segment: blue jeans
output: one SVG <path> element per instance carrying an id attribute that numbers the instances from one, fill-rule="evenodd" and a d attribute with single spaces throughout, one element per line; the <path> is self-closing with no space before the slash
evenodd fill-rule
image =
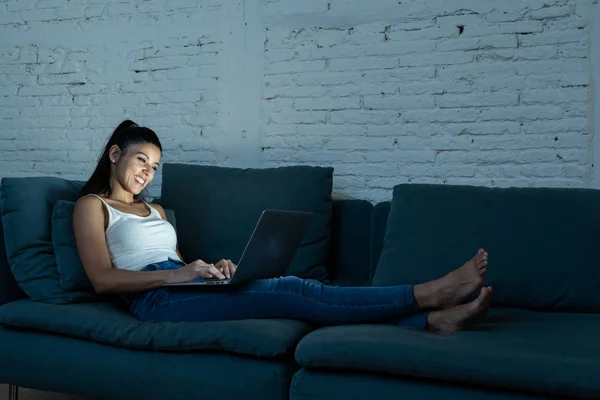
<path id="1" fill-rule="evenodd" d="M 320 325 L 339 325 L 369 323 L 383 323 L 425 329 L 428 314 L 419 312 L 414 296 L 412 285 L 383 287 L 345 287 L 329 286 L 313 280 L 305 280 L 292 276 L 287 277 L 257 280 L 244 285 L 162 287 L 141 293 L 126 296 L 132 315 L 143 321 L 172 322 L 199 322 L 249 319 L 280 318 L 300 320 Z M 170 270 L 181 268 L 186 263 L 176 260 L 170 260 L 149 265 L 141 271 Z"/>

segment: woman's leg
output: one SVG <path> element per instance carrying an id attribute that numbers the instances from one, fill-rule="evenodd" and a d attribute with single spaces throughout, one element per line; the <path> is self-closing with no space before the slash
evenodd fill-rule
<path id="1" fill-rule="evenodd" d="M 259 280 L 239 288 L 213 287 L 161 288 L 148 293 L 132 304 L 132 311 L 136 317 L 142 320 L 175 322 L 192 321 L 196 322 L 268 318 L 285 318 L 301 320 L 322 325 L 332 325 L 381 322 L 401 319 L 418 314 L 419 310 L 413 292 L 413 285 L 382 287 L 333 287 L 291 276 L 277 279 Z M 423 324 L 423 316 L 418 320 Z M 415 323 L 411 320 L 406 324 Z"/>
<path id="2" fill-rule="evenodd" d="M 462 329 L 467 323 L 484 314 L 489 306 L 491 288 L 482 288 L 479 296 L 468 304 L 458 305 L 481 287 L 487 266 L 487 253 L 481 248 L 474 258 L 456 270 L 437 280 L 418 285 L 382 287 L 334 287 L 293 277 L 277 279 L 260 280 L 241 288 L 231 287 L 201 287 L 163 288 L 128 297 L 132 313 L 141 320 L 162 321 L 214 321 L 257 318 L 289 318 L 329 325 L 379 322 L 403 326 L 426 327 L 433 332 L 450 333 Z M 150 270 L 154 269 L 178 267 L 165 261 L 165 265 L 149 266 Z M 430 313 L 423 313 L 418 310 L 441 310 Z"/>

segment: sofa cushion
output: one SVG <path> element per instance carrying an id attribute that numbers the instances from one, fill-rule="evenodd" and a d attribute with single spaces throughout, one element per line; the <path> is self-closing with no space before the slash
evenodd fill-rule
<path id="1" fill-rule="evenodd" d="M 58 200 L 77 200 L 82 183 L 51 177 L 31 177 L 29 178 L 2 178 L 0 193 L 1 209 L 7 256 L 13 274 L 18 284 L 28 296 L 34 300 L 56 303 L 66 303 L 91 299 L 92 293 L 74 291 L 70 292 L 63 291 L 60 284 L 55 255 L 53 251 L 51 219 L 54 203 Z"/>
<path id="2" fill-rule="evenodd" d="M 21 289 L 15 279 L 9 265 L 6 252 L 4 237 L 4 231 L 2 222 L 2 218 L 0 218 L 0 306 L 6 303 L 26 297 L 25 293 Z M 1 216 L 1 209 L 0 214 Z"/>
<path id="3" fill-rule="evenodd" d="M 371 278 L 373 279 L 382 252 L 385 235 L 387 228 L 387 224 L 390 208 L 390 201 L 376 204 L 373 209 L 370 227 L 370 235 L 371 239 L 370 244 L 370 263 Z"/>
<path id="4" fill-rule="evenodd" d="M 369 268 L 369 247 L 370 241 L 368 228 L 370 223 L 373 206 L 370 202 L 363 200 L 337 200 L 333 202 L 332 227 L 332 239 L 331 248 L 327 262 L 330 280 L 337 286 L 357 286 L 370 285 L 371 278 Z"/>
<path id="5" fill-rule="evenodd" d="M 61 288 L 66 291 L 92 291 L 93 287 L 85 272 L 80 259 L 75 240 L 73 228 L 73 213 L 75 206 L 74 202 L 63 200 L 58 200 L 54 206 L 52 216 L 52 242 L 55 255 Z M 165 213 L 169 222 L 175 227 L 175 216 L 173 210 L 165 209 Z"/>
<path id="6" fill-rule="evenodd" d="M 600 330 L 600 314 L 544 313 L 526 310 L 510 309 L 491 309 L 489 317 L 471 330 L 448 336 L 441 336 L 414 329 L 409 329 L 388 325 L 361 325 L 323 328 L 310 333 L 299 343 L 296 353 L 296 362 L 305 367 L 383 372 L 400 376 L 430 378 L 468 383 L 473 382 L 486 386 L 528 390 L 556 395 L 600 397 L 600 343 L 597 337 Z"/>
<path id="7" fill-rule="evenodd" d="M 600 312 L 600 270 L 597 259 L 597 251 L 600 241 L 600 190 L 582 189 L 520 188 L 495 188 L 437 185 L 398 185 L 394 190 L 383 249 L 374 279 L 374 285 L 416 284 L 435 279 L 458 267 L 473 256 L 481 246 L 490 253 L 490 264 L 486 276 L 486 284 L 493 286 L 492 304 L 496 306 L 526 308 L 536 310 L 587 312 Z"/>
<path id="8" fill-rule="evenodd" d="M 59 305 L 35 302 L 30 300 L 21 300 L 0 306 L 0 323 L 12 326 L 68 335 L 84 339 L 126 348 L 152 350 L 188 351 L 192 350 L 223 351 L 261 357 L 277 357 L 282 356 L 293 350 L 300 339 L 311 330 L 309 325 L 300 321 L 275 319 L 193 323 L 163 323 L 143 322 L 136 319 L 118 303 L 102 302 Z"/>
<path id="9" fill-rule="evenodd" d="M 261 169 L 237 169 L 195 165 L 168 164 L 163 166 L 162 200 L 163 206 L 174 210 L 178 218 L 179 248 L 186 262 L 198 259 L 213 263 L 223 258 L 238 262 L 258 220 L 263 210 L 268 208 L 311 212 L 315 214 L 311 225 L 288 270 L 288 274 L 324 281 L 328 277 L 324 266 L 330 245 L 330 237 L 332 206 L 331 194 L 333 168 L 301 166 Z"/>
<path id="10" fill-rule="evenodd" d="M 66 336 L 30 330 L 14 329 L 0 324 L 0 382 L 11 382 L 28 388 L 81 395 L 88 399 L 194 400 L 199 399 L 224 400 L 238 399 L 251 400 L 288 400 L 289 385 L 295 366 L 286 359 L 258 358 L 220 352 L 190 352 L 144 351 L 121 348 Z M 66 398 L 74 400 L 75 396 L 40 396 L 47 399 Z M 37 397 L 23 392 L 22 398 Z M 6 399 L 3 392 L 0 398 Z"/>
<path id="11" fill-rule="evenodd" d="M 70 201 L 58 200 L 54 206 L 52 216 L 52 240 L 59 276 L 61 288 L 67 291 L 79 290 L 86 291 L 92 291 L 93 287 L 84 270 L 80 260 L 75 240 L 73 228 L 73 214 L 75 203 Z"/>
<path id="12" fill-rule="evenodd" d="M 328 400 L 332 399 L 355 400 L 373 399 L 380 400 L 419 399 L 472 400 L 548 400 L 548 396 L 540 396 L 519 391 L 502 390 L 497 388 L 491 389 L 485 387 L 477 386 L 474 381 L 467 384 L 429 379 L 417 379 L 413 377 L 402 379 L 392 375 L 363 371 L 357 372 L 329 370 L 312 370 L 304 368 L 294 374 L 290 389 L 290 400 Z"/>

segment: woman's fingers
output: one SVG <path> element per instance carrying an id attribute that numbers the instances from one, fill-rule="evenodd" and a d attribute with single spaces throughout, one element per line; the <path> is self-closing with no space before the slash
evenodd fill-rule
<path id="1" fill-rule="evenodd" d="M 229 259 L 222 259 L 217 263 L 217 267 L 222 274 L 227 278 L 230 279 L 233 275 L 235 273 L 236 267 Z"/>
<path id="2" fill-rule="evenodd" d="M 226 261 L 228 260 L 222 260 L 223 270 L 224 275 L 229 279 L 231 276 L 230 267 L 228 262 Z"/>
<path id="3" fill-rule="evenodd" d="M 229 268 L 229 273 L 231 278 L 232 277 L 236 270 L 236 267 L 231 260 L 227 260 Z"/>
<path id="4" fill-rule="evenodd" d="M 194 270 L 200 274 L 203 278 L 208 278 L 217 277 L 223 280 L 222 274 L 217 267 L 213 264 L 208 264 L 199 260 L 198 259 L 197 265 L 194 266 Z"/>
<path id="5" fill-rule="evenodd" d="M 202 271 L 200 274 L 201 277 L 206 278 L 211 278 L 214 276 L 212 275 L 207 271 Z"/>
<path id="6" fill-rule="evenodd" d="M 227 277 L 228 271 L 226 264 L 225 265 L 224 260 L 220 260 L 216 265 L 217 268 L 222 275 L 222 276 Z M 225 278 L 220 278 L 223 279 Z"/>
<path id="7" fill-rule="evenodd" d="M 194 269 L 198 274 L 200 276 L 204 278 L 211 278 L 212 276 L 207 269 L 199 266 Z"/>
<path id="8" fill-rule="evenodd" d="M 220 279 L 225 279 L 225 277 L 222 272 L 213 265 L 212 265 L 208 268 L 208 272 L 214 276 Z"/>
<path id="9" fill-rule="evenodd" d="M 224 259 L 220 261 L 219 264 L 222 265 L 222 271 L 225 276 L 229 279 L 230 279 L 233 274 L 232 265 L 233 264 L 228 260 Z"/>
<path id="10" fill-rule="evenodd" d="M 208 278 L 215 277 L 220 279 L 231 278 L 235 272 L 238 267 L 230 260 L 223 259 L 216 264 L 207 264 L 201 261 L 202 260 L 197 260 L 196 271 L 200 272 L 201 276 Z"/>

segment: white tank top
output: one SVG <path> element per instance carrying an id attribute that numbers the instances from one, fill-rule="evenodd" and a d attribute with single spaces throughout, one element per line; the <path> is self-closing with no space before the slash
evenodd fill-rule
<path id="1" fill-rule="evenodd" d="M 141 216 L 120 211 L 112 207 L 101 196 L 90 194 L 101 200 L 106 207 L 109 219 L 106 231 L 106 241 L 112 263 L 116 268 L 137 271 L 150 264 L 165 261 L 169 258 L 180 260 L 176 251 L 177 241 L 175 229 L 168 221 L 163 220 L 159 212 L 145 202 L 150 211 L 149 216 Z"/>

